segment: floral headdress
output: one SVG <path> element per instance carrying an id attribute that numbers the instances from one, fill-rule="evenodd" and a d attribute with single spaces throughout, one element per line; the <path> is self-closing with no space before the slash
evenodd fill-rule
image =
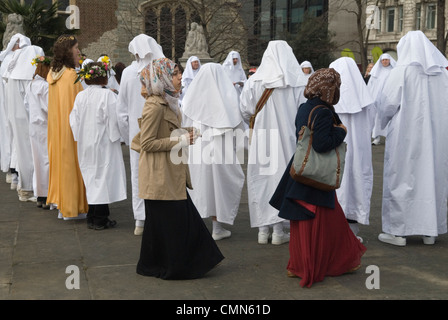
<path id="1" fill-rule="evenodd" d="M 35 66 L 40 63 L 47 65 L 50 65 L 51 63 L 51 59 L 47 57 L 38 55 L 38 56 L 31 61 L 31 63 L 34 67 Z"/>
<path id="2" fill-rule="evenodd" d="M 110 59 L 106 56 L 104 56 L 99 63 L 95 64 L 96 63 L 90 63 L 85 66 L 77 72 L 78 77 L 75 83 L 85 80 L 89 80 L 101 77 L 107 77 L 110 70 Z"/>

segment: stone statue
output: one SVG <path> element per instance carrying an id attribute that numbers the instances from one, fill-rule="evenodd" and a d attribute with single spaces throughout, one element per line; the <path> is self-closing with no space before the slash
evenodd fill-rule
<path id="1" fill-rule="evenodd" d="M 187 36 L 185 47 L 184 57 L 195 56 L 208 58 L 210 57 L 208 51 L 208 45 L 204 34 L 203 27 L 199 25 L 195 22 L 191 23 L 191 28 Z"/>
<path id="2" fill-rule="evenodd" d="M 215 62 L 210 56 L 208 52 L 209 48 L 207 42 L 204 32 L 203 27 L 197 23 L 193 22 L 187 36 L 185 44 L 185 50 L 182 57 L 178 61 L 185 67 L 187 61 L 189 57 L 194 56 L 198 57 L 202 65 L 209 62 Z"/>
<path id="3" fill-rule="evenodd" d="M 23 26 L 23 18 L 22 16 L 15 13 L 13 13 L 8 15 L 7 22 L 8 20 L 7 25 L 5 31 L 3 35 L 3 50 L 5 50 L 8 45 L 11 38 L 13 36 L 18 33 L 25 35 L 23 34 L 25 34 Z"/>

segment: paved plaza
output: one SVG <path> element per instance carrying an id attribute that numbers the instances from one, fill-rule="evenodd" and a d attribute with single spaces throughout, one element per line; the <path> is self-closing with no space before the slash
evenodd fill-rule
<path id="1" fill-rule="evenodd" d="M 367 251 L 362 260 L 362 267 L 354 273 L 336 277 L 328 277 L 322 282 L 316 283 L 310 288 L 300 288 L 298 280 L 286 277 L 286 266 L 289 258 L 288 245 L 258 245 L 257 240 L 257 229 L 250 229 L 246 188 L 244 189 L 239 214 L 234 225 L 227 228 L 233 232 L 231 238 L 217 242 L 225 257 L 224 261 L 204 278 L 196 280 L 170 281 L 144 277 L 136 274 L 136 266 L 139 256 L 141 237 L 133 236 L 134 224 L 131 205 L 128 148 L 123 147 L 128 176 L 128 200 L 111 205 L 111 218 L 118 221 L 117 228 L 101 231 L 88 230 L 85 221 L 65 221 L 58 219 L 56 210 L 48 211 L 36 207 L 34 203 L 19 202 L 16 191 L 11 191 L 2 174 L 0 185 L 0 300 L 180 300 L 206 300 L 210 301 L 249 300 L 259 301 L 266 300 L 377 300 L 393 299 L 404 300 L 446 300 L 448 296 L 448 235 L 439 235 L 434 246 L 425 246 L 420 236 L 408 237 L 407 247 L 397 247 L 379 242 L 376 238 L 381 231 L 381 198 L 384 145 L 373 146 L 374 184 L 371 208 L 371 222 L 369 226 L 361 226 L 361 232 Z M 79 270 L 79 287 L 73 287 L 77 282 L 70 279 Z M 206 220 L 207 226 L 211 227 L 211 220 Z"/>

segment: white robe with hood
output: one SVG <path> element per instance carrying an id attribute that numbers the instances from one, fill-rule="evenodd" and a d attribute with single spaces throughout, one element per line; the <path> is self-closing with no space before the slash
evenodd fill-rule
<path id="1" fill-rule="evenodd" d="M 25 103 L 29 112 L 29 131 L 34 167 L 34 177 L 33 181 L 34 195 L 37 197 L 47 197 L 48 193 L 49 179 L 49 168 L 48 145 L 48 90 L 49 86 L 46 80 L 38 75 L 37 74 L 26 89 Z"/>
<path id="2" fill-rule="evenodd" d="M 239 96 L 241 94 L 244 84 L 247 80 L 247 77 L 242 66 L 242 63 L 240 55 L 237 51 L 231 51 L 222 65 L 225 72 L 230 79 L 235 84 L 234 86 Z M 235 66 L 233 60 L 235 58 L 239 59 Z M 237 83 L 242 81 L 243 86 Z"/>
<path id="3" fill-rule="evenodd" d="M 118 98 L 118 122 L 121 134 L 126 144 L 130 147 L 130 143 L 140 130 L 137 119 L 141 118 L 143 108 L 145 101 L 141 94 L 142 85 L 140 79 L 140 71 L 154 59 L 156 59 L 164 57 L 162 49 L 152 37 L 142 34 L 135 37 L 129 44 L 129 50 L 137 59 L 124 69 L 121 80 Z M 145 213 L 144 200 L 138 197 L 138 173 L 139 153 L 130 148 L 130 163 L 132 194 L 132 204 L 135 221 L 145 221 Z"/>
<path id="4" fill-rule="evenodd" d="M 269 202 L 296 148 L 295 119 L 299 106 L 307 100 L 303 95 L 307 80 L 303 77 L 303 73 L 297 60 L 290 46 L 284 41 L 270 41 L 263 56 L 260 66 L 255 74 L 249 78 L 241 94 L 240 108 L 245 122 L 249 123 L 250 118 L 255 112 L 256 105 L 266 88 L 274 88 L 272 95 L 256 118 L 252 138 L 248 152 L 247 178 L 248 194 L 251 227 L 260 227 L 275 224 L 283 221 L 278 215 L 278 210 L 270 206 Z"/>
<path id="5" fill-rule="evenodd" d="M 375 138 L 379 136 L 386 136 L 386 129 L 381 129 L 379 115 L 377 111 L 381 98 L 383 89 L 390 72 L 396 65 L 396 61 L 388 54 L 382 54 L 372 69 L 370 73 L 370 78 L 367 86 L 372 96 L 375 100 L 376 115 L 374 125 L 372 132 L 372 138 Z M 390 59 L 390 64 L 388 67 L 384 67 L 381 62 L 381 61 L 385 59 Z"/>
<path id="6" fill-rule="evenodd" d="M 347 57 L 341 57 L 330 64 L 329 68 L 333 68 L 341 75 L 340 101 L 334 107 L 336 112 L 347 129 L 347 134 L 345 140 L 347 144 L 347 148 L 344 173 L 340 188 L 336 190 L 338 200 L 347 218 L 358 222 L 364 225 L 369 225 L 370 206 L 373 184 L 373 175 L 371 141 L 371 130 L 373 125 L 374 113 L 374 99 L 370 94 L 355 61 L 351 58 Z"/>
<path id="7" fill-rule="evenodd" d="M 181 99 L 182 101 L 185 96 L 189 86 L 195 77 L 198 73 L 201 67 L 200 59 L 196 56 L 192 56 L 187 60 L 185 69 L 182 75 L 182 90 Z M 199 65 L 198 69 L 194 70 L 192 67 L 191 63 L 195 61 L 199 61 Z"/>
<path id="8" fill-rule="evenodd" d="M 116 112 L 117 96 L 110 90 L 97 85 L 90 85 L 87 89 L 79 93 L 75 99 L 74 106 L 70 114 L 70 125 L 77 145 L 79 164 L 86 190 L 87 201 L 89 205 L 108 204 L 126 199 L 127 195 L 126 188 L 126 176 L 120 139 L 121 137 L 118 125 Z"/>
<path id="9" fill-rule="evenodd" d="M 409 31 L 399 42 L 397 47 L 398 55 L 397 65 L 391 72 L 385 85 L 379 110 L 382 128 L 387 128 L 384 168 L 382 213 L 382 227 L 384 232 L 398 236 L 421 235 L 436 236 L 447 232 L 448 159 L 448 145 L 446 139 L 448 135 L 448 101 L 446 97 L 448 90 L 448 61 L 421 31 Z"/>
<path id="10" fill-rule="evenodd" d="M 303 61 L 300 66 L 301 66 L 301 69 L 306 68 L 310 68 L 311 70 L 310 74 L 304 74 L 304 77 L 308 80 L 310 76 L 314 73 L 314 69 L 312 65 L 309 61 Z"/>
<path id="11" fill-rule="evenodd" d="M 12 164 L 12 152 L 13 138 L 11 125 L 8 118 L 8 112 L 6 108 L 6 104 L 5 87 L 6 83 L 4 78 L 3 80 L 3 74 L 5 74 L 8 65 L 13 54 L 13 51 L 3 51 L 0 55 L 0 60 L 1 64 L 0 69 L 0 138 L 0 170 L 5 173 L 9 171 L 9 169 L 14 167 L 14 164 Z"/>
<path id="12" fill-rule="evenodd" d="M 202 138 L 198 138 L 195 144 L 189 147 L 189 166 L 193 189 L 188 191 L 202 218 L 216 216 L 218 222 L 233 225 L 238 212 L 245 177 L 237 153 L 244 150 L 244 140 L 238 140 L 236 130 L 239 130 L 240 138 L 244 138 L 243 134 L 244 130 L 242 117 L 240 113 L 237 94 L 220 64 L 209 63 L 203 66 L 192 83 L 183 101 L 183 127 L 194 127 L 201 130 Z"/>
<path id="13" fill-rule="evenodd" d="M 31 45 L 30 39 L 20 34 L 16 34 L 11 39 L 7 49 L 12 50 L 16 42 L 19 41 L 19 49 L 14 51 L 5 72 L 4 77 L 6 79 L 5 94 L 9 121 L 11 125 L 14 139 L 13 141 L 17 155 L 17 163 L 16 168 L 19 174 L 18 190 L 33 191 L 33 181 L 34 167 L 32 159 L 31 143 L 29 137 L 29 115 L 24 102 L 26 89 L 34 75 L 36 67 L 30 63 L 37 55 L 44 56 L 43 50 L 39 47 Z"/>

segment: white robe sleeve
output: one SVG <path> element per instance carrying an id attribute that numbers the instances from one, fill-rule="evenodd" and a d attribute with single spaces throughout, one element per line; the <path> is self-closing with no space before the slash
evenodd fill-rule
<path id="1" fill-rule="evenodd" d="M 75 141 L 78 141 L 79 135 L 79 130 L 80 122 L 79 122 L 78 105 L 79 101 L 78 96 L 75 100 L 74 106 L 70 114 L 69 119 L 70 124 L 74 138 Z"/>
<path id="2" fill-rule="evenodd" d="M 404 82 L 404 79 L 397 79 L 395 75 L 394 71 L 392 71 L 390 77 L 388 78 L 383 90 L 383 92 L 378 109 L 378 113 L 380 121 L 381 129 L 385 129 L 388 124 L 399 109 L 401 100 L 402 92 L 402 86 Z"/>
<path id="3" fill-rule="evenodd" d="M 116 117 L 119 129 L 122 137 L 127 146 L 129 143 L 129 110 L 127 94 L 128 88 L 126 83 L 122 80 L 121 90 L 119 91 L 117 105 L 116 103 L 117 113 Z"/>
<path id="4" fill-rule="evenodd" d="M 109 93 L 109 97 L 107 98 L 107 102 L 105 105 L 104 115 L 107 127 L 108 135 L 111 142 L 115 142 L 121 138 L 120 130 L 119 127 L 117 119 L 117 99 L 114 95 Z M 122 138 L 125 139 L 125 137 Z"/>
<path id="5" fill-rule="evenodd" d="M 243 88 L 240 98 L 240 110 L 245 123 L 249 124 L 251 116 L 255 113 L 255 110 L 256 102 L 254 102 L 254 98 L 253 93 L 249 85 L 248 85 Z"/>

